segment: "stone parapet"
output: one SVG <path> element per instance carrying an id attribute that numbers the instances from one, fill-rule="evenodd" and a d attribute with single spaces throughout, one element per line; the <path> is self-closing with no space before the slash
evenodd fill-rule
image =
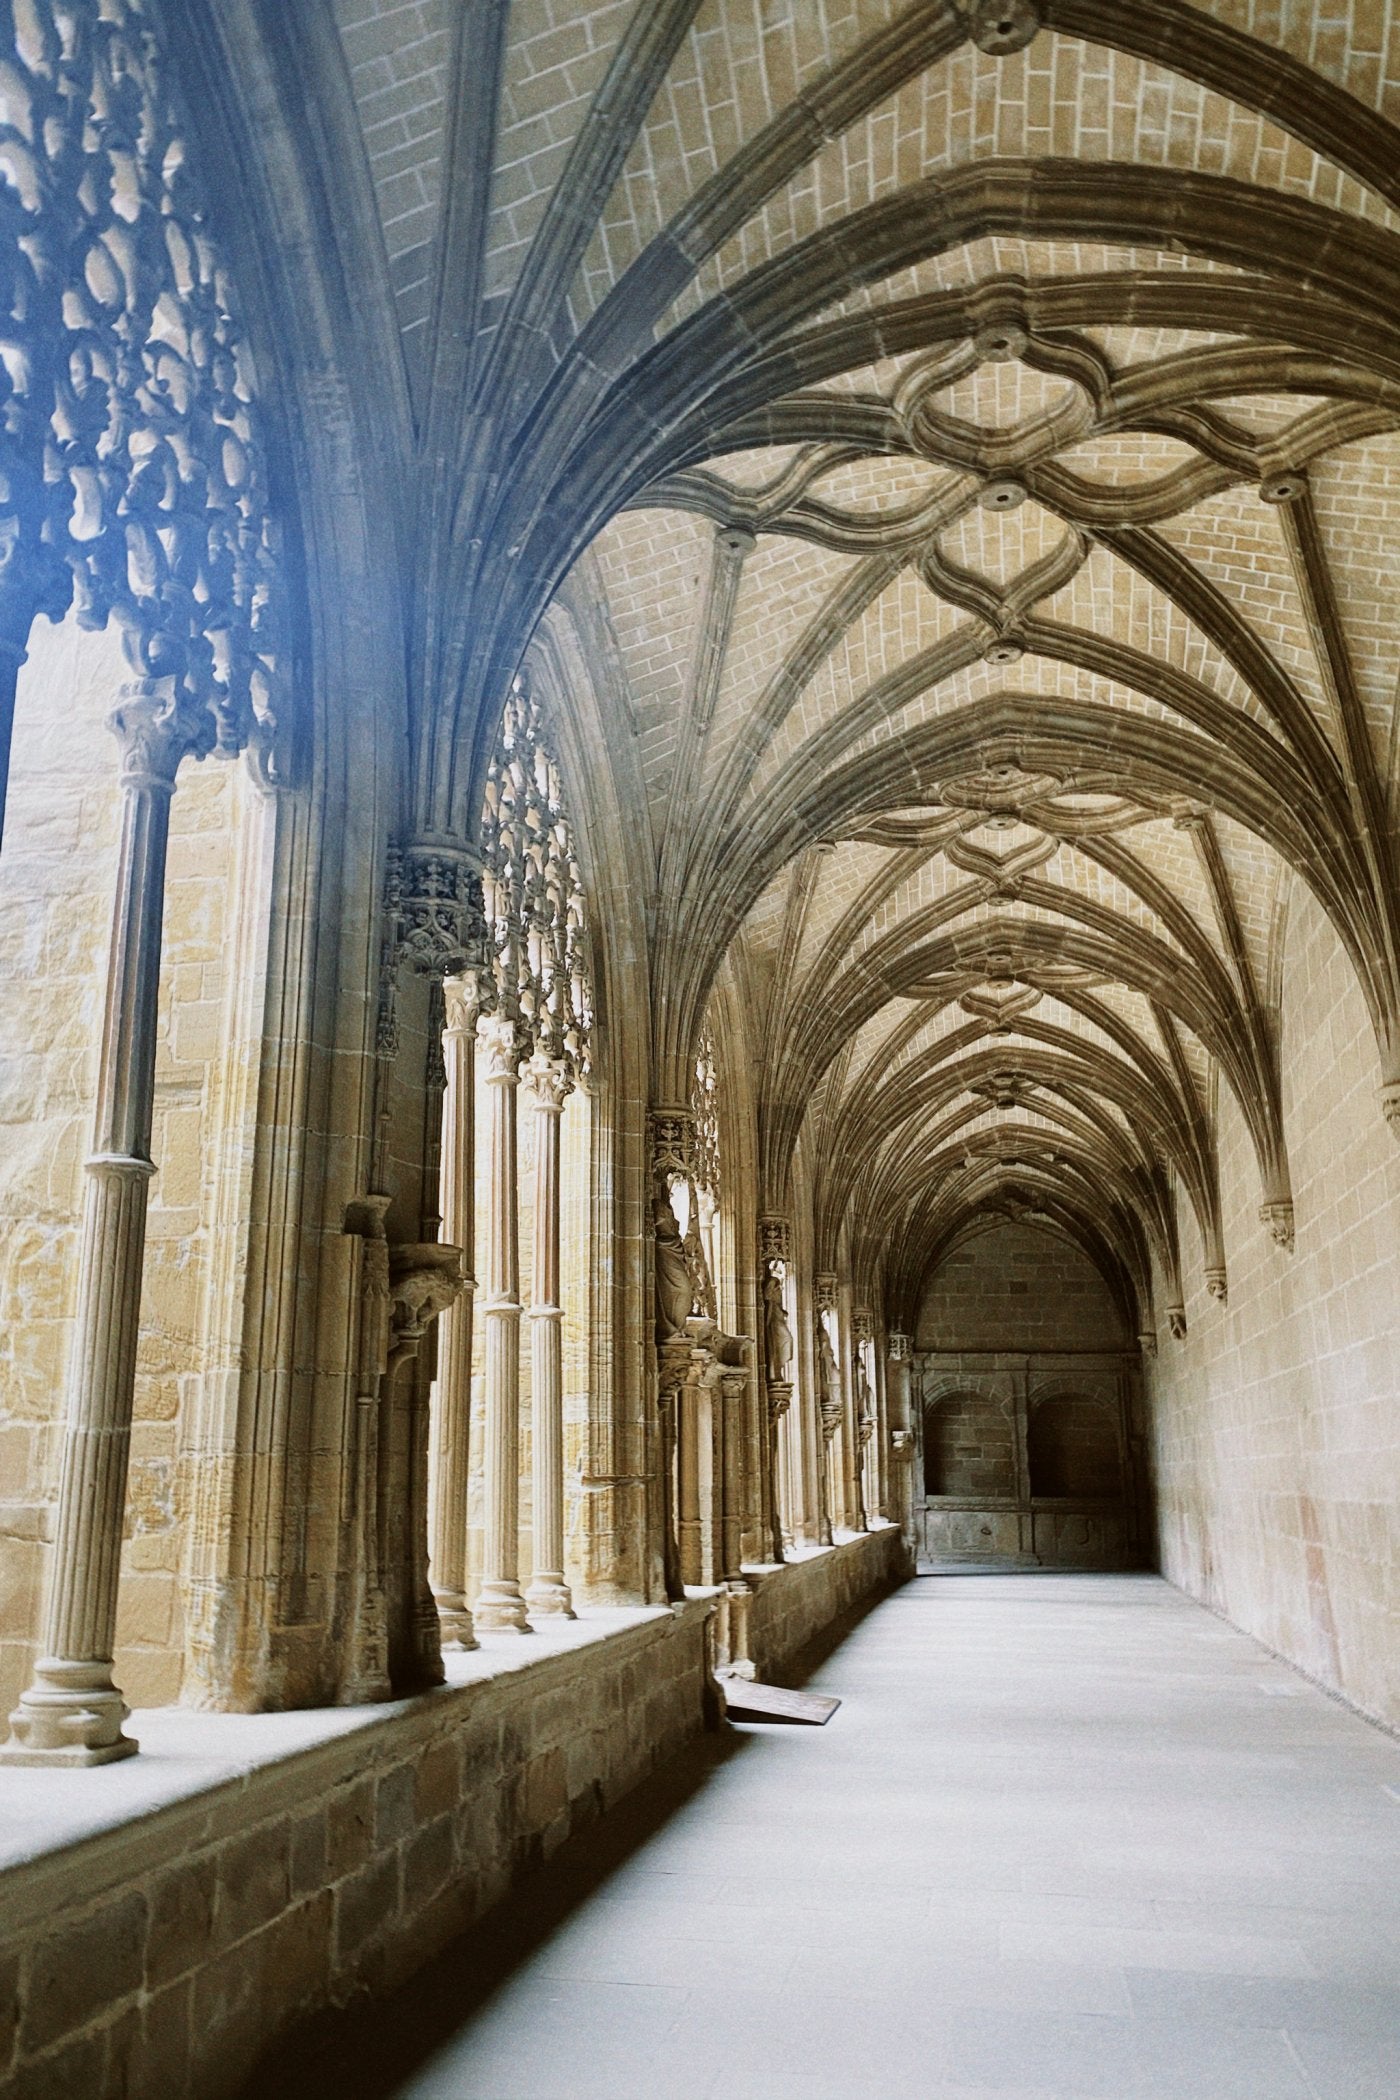
<path id="1" fill-rule="evenodd" d="M 413 1698 L 375 1707 L 251 1716 L 148 1709 L 136 1721 L 145 1755 L 106 1772 L 100 1798 L 77 1772 L 11 1770 L 0 1809 L 0 2009 L 19 2008 L 13 2025 L 0 2016 L 0 2093 L 13 2100 L 81 2093 L 94 2100 L 227 2100 L 283 2034 L 328 2006 L 391 1988 L 506 1895 L 516 1876 L 625 1795 L 702 1728 L 714 1709 L 711 1681 L 713 1595 L 707 1593 L 671 1607 L 591 1613 L 580 1622 L 550 1621 L 533 1639 L 448 1656 L 449 1683 Z M 830 1623 L 901 1576 L 901 1534 L 891 1528 L 754 1575 L 755 1652 L 773 1677 Z"/>

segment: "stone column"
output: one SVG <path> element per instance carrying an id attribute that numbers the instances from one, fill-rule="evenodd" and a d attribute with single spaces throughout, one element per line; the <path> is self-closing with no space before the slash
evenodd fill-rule
<path id="1" fill-rule="evenodd" d="M 770 1551 L 774 1563 L 783 1563 L 788 1540 L 784 1528 L 785 1513 L 792 1508 L 791 1457 L 788 1441 L 793 1387 L 791 1381 L 770 1379 L 767 1384 L 767 1403 L 769 1450 L 768 1462 L 773 1484 L 772 1525 Z"/>
<path id="2" fill-rule="evenodd" d="M 667 1600 L 678 1601 L 685 1595 L 680 1566 L 676 1500 L 676 1478 L 678 1467 L 678 1420 L 681 1390 L 690 1367 L 691 1344 L 687 1334 L 669 1337 L 658 1344 L 659 1395 L 658 1412 L 658 1459 L 663 1570 Z"/>
<path id="3" fill-rule="evenodd" d="M 474 1174 L 475 1052 L 479 990 L 474 972 L 444 979 L 445 1024 L 443 1039 L 445 1074 L 441 1168 L 441 1238 L 462 1248 L 463 1292 L 439 1319 L 436 1405 L 433 1417 L 433 1492 L 430 1539 L 431 1578 L 444 1646 L 463 1651 L 477 1646 L 466 1590 L 474 1272 Z"/>
<path id="4" fill-rule="evenodd" d="M 190 726 L 179 716 L 170 679 L 126 687 L 109 722 L 121 745 L 122 821 L 92 1153 L 87 1161 L 75 1339 L 70 1363 L 64 1445 L 42 1657 L 12 1719 L 13 1738 L 0 1755 L 22 1764 L 92 1765 L 129 1756 L 138 1746 L 121 1732 L 127 1710 L 112 1674 L 123 1519 L 132 1420 L 150 1158 L 169 804 L 179 763 L 191 745 Z"/>
<path id="5" fill-rule="evenodd" d="M 574 1618 L 571 1594 L 564 1577 L 564 1490 L 562 1313 L 560 1301 L 560 1119 L 573 1082 L 566 1061 L 538 1053 L 528 1067 L 535 1117 L 534 1251 L 530 1313 L 533 1470 L 533 1574 L 525 1599 L 533 1615 Z"/>
<path id="6" fill-rule="evenodd" d="M 874 1317 L 870 1307 L 857 1307 L 853 1312 L 856 1423 L 860 1454 L 860 1483 L 863 1514 L 866 1520 L 882 1511 L 879 1444 L 876 1434 L 879 1416 L 879 1404 L 874 1375 Z"/>
<path id="7" fill-rule="evenodd" d="M 477 1630 L 526 1634 L 530 1629 L 518 1578 L 519 1489 L 519 1363 L 521 1310 L 519 1299 L 517 1098 L 521 1057 L 515 1026 L 508 1018 L 494 1014 L 480 1028 L 490 1106 L 485 1267 L 485 1418 L 483 1463 L 485 1507 L 483 1578 L 476 1602 L 475 1619 Z"/>
<path id="8" fill-rule="evenodd" d="M 677 1395 L 677 1542 L 681 1583 L 695 1586 L 704 1580 L 700 1483 L 700 1373 L 706 1360 L 705 1353 L 691 1349 L 691 1365 Z"/>

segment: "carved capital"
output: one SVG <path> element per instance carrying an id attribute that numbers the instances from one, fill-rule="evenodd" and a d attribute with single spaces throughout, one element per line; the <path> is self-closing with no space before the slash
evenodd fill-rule
<path id="1" fill-rule="evenodd" d="M 835 1274 L 825 1273 L 814 1278 L 814 1286 L 816 1309 L 820 1313 L 837 1311 L 839 1280 Z"/>
<path id="2" fill-rule="evenodd" d="M 182 703 L 174 678 L 138 680 L 121 688 L 116 706 L 107 716 L 107 727 L 118 740 L 120 752 L 120 776 L 123 787 L 172 791 L 179 764 L 189 752 L 198 748 L 199 712 Z"/>
<path id="3" fill-rule="evenodd" d="M 1275 1244 L 1291 1253 L 1294 1249 L 1295 1239 L 1294 1207 L 1291 1200 L 1281 1199 L 1268 1202 L 1261 1206 L 1259 1214 L 1262 1223 L 1266 1225 Z"/>
<path id="4" fill-rule="evenodd" d="M 891 1444 L 894 1456 L 902 1463 L 910 1463 L 914 1455 L 914 1438 L 911 1429 L 897 1428 L 891 1431 Z"/>
<path id="5" fill-rule="evenodd" d="M 907 1362 L 912 1355 L 913 1339 L 909 1334 L 897 1331 L 889 1333 L 887 1351 L 890 1362 Z"/>
<path id="6" fill-rule="evenodd" d="M 478 1038 L 483 1055 L 483 1077 L 486 1084 L 514 1084 L 518 1082 L 521 1066 L 528 1051 L 528 1044 L 523 1038 L 519 1024 L 506 1015 L 494 1013 L 481 1020 L 478 1026 Z"/>
<path id="7" fill-rule="evenodd" d="M 1155 1360 L 1158 1353 L 1158 1342 L 1155 1330 L 1149 1329 L 1144 1329 L 1138 1335 L 1137 1339 L 1145 1359 Z"/>
<path id="8" fill-rule="evenodd" d="M 526 1070 L 528 1087 L 537 1111 L 556 1114 L 562 1112 L 565 1102 L 573 1088 L 573 1077 L 567 1061 L 537 1052 L 529 1061 Z"/>
<path id="9" fill-rule="evenodd" d="M 469 1038 L 474 1037 L 483 1013 L 490 1010 L 491 1003 L 487 989 L 489 974 L 481 969 L 470 969 L 443 979 L 444 1034 Z"/>
<path id="10" fill-rule="evenodd" d="M 791 1225 L 788 1217 L 770 1213 L 761 1215 L 758 1221 L 759 1255 L 762 1261 L 779 1261 L 788 1264 L 791 1260 Z"/>
<path id="11" fill-rule="evenodd" d="M 780 1379 L 767 1379 L 766 1390 L 769 1417 L 771 1421 L 776 1422 L 789 1412 L 793 1395 L 793 1385 L 791 1381 Z"/>
<path id="12" fill-rule="evenodd" d="M 1380 1097 L 1382 1112 L 1388 1126 L 1396 1136 L 1400 1139 L 1400 1080 L 1384 1083 L 1380 1090 Z"/>
<path id="13" fill-rule="evenodd" d="M 856 1307 L 853 1312 L 853 1330 L 855 1341 L 859 1345 L 873 1342 L 875 1330 L 873 1312 L 868 1307 Z"/>
<path id="14" fill-rule="evenodd" d="M 1168 1325 L 1173 1338 L 1177 1340 L 1185 1340 L 1187 1333 L 1187 1322 L 1184 1307 L 1181 1303 L 1167 1307 Z"/>
<path id="15" fill-rule="evenodd" d="M 1227 1303 L 1228 1297 L 1227 1270 L 1222 1266 L 1210 1266 L 1205 1271 L 1205 1280 L 1208 1293 L 1212 1298 L 1223 1304 Z"/>
<path id="16" fill-rule="evenodd" d="M 396 915 L 396 942 L 398 957 L 417 974 L 440 978 L 456 976 L 483 963 L 486 946 L 486 928 L 481 877 L 461 848 L 445 842 L 416 842 L 393 853 L 390 870 L 390 888 Z"/>

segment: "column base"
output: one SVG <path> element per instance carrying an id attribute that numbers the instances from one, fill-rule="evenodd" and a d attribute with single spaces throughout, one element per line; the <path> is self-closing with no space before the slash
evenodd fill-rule
<path id="1" fill-rule="evenodd" d="M 509 1579 L 484 1583 L 478 1595 L 474 1611 L 474 1622 L 478 1632 L 528 1634 L 533 1631 L 529 1623 L 525 1601 L 517 1582 Z"/>
<path id="2" fill-rule="evenodd" d="M 526 1590 L 525 1599 L 531 1617 L 543 1617 L 573 1619 L 577 1616 L 573 1608 L 571 1592 L 561 1575 L 548 1573 L 535 1577 Z"/>
<path id="3" fill-rule="evenodd" d="M 441 1644 L 444 1649 L 458 1652 L 473 1650 L 478 1647 L 472 1616 L 461 1593 L 443 1592 L 435 1596 Z"/>
<path id="4" fill-rule="evenodd" d="M 74 1662 L 48 1657 L 36 1664 L 34 1681 L 11 1716 L 11 1739 L 0 1747 L 0 1760 L 11 1765 L 84 1767 L 117 1761 L 137 1753 L 138 1743 L 121 1732 L 130 1711 L 112 1682 L 109 1662 Z"/>

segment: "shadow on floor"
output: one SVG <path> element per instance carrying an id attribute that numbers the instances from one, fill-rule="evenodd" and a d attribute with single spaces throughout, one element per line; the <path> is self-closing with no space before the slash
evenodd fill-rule
<path id="1" fill-rule="evenodd" d="M 747 1748 L 747 1737 L 730 1727 L 696 1739 L 589 1829 L 570 1839 L 546 1862 L 522 1875 L 505 1900 L 389 1996 L 354 2000 L 342 2010 L 328 2012 L 274 2049 L 244 2089 L 248 2100 L 386 2100 L 461 2027 L 549 1936 L 706 1784 L 711 1773 Z"/>
<path id="2" fill-rule="evenodd" d="M 242 2100 L 388 2100 L 574 1912 L 703 1788 L 714 1771 L 745 1751 L 751 1739 L 746 1730 L 724 1724 L 697 1738 L 596 1823 L 569 1840 L 547 1861 L 525 1872 L 501 1902 L 390 1995 L 358 1997 L 343 2009 L 329 2009 L 274 2045 L 245 2087 Z M 871 1610 L 894 1592 L 886 1589 L 860 1601 L 828 1625 L 773 1681 L 797 1688 L 804 1684 Z"/>

